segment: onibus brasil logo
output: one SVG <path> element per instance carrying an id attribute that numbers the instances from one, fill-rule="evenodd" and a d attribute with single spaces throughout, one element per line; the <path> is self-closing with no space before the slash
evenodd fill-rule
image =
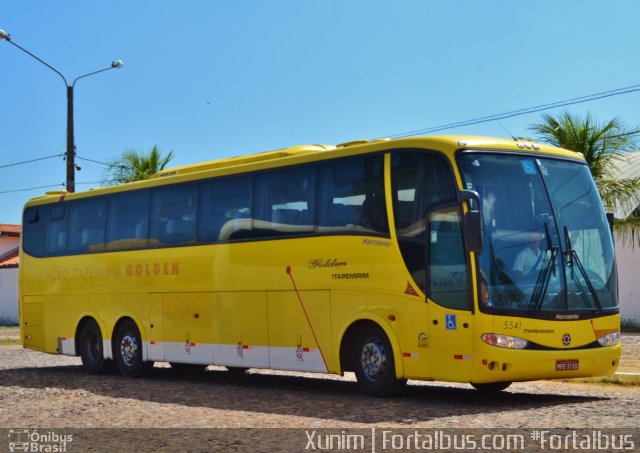
<path id="1" fill-rule="evenodd" d="M 9 442 L 9 450 L 11 453 L 16 452 L 51 453 L 63 453 L 67 451 L 67 447 L 73 440 L 73 435 L 69 434 L 59 434 L 52 431 L 42 432 L 37 430 L 21 429 L 10 429 L 8 434 Z"/>

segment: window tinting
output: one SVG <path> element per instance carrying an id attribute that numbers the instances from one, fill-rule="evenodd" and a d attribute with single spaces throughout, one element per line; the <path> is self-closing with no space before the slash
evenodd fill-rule
<path id="1" fill-rule="evenodd" d="M 320 196 L 318 210 L 318 220 L 319 232 L 366 232 L 389 233 L 384 196 L 383 155 L 338 160 L 320 166 Z"/>
<path id="2" fill-rule="evenodd" d="M 413 278 L 424 292 L 426 288 L 426 239 L 427 217 L 430 211 L 437 207 L 454 202 L 456 198 L 454 181 L 450 170 L 443 159 L 434 155 L 408 151 L 394 153 L 392 157 L 392 178 L 394 214 L 399 245 L 406 265 Z"/>
<path id="3" fill-rule="evenodd" d="M 309 167 L 259 174 L 256 179 L 256 211 L 254 215 L 253 233 L 254 237 L 266 237 L 301 234 L 314 232 L 314 223 L 313 218 L 315 187 L 314 169 Z"/>
<path id="4" fill-rule="evenodd" d="M 166 244 L 195 243 L 196 236 L 197 185 L 188 185 L 169 187 L 153 190 L 152 195 L 152 217 L 151 239 L 152 243 Z"/>
<path id="5" fill-rule="evenodd" d="M 103 250 L 105 241 L 106 200 L 103 198 L 77 202 L 69 204 L 69 230 L 68 251 L 73 253 L 78 252 L 86 252 Z"/>
<path id="6" fill-rule="evenodd" d="M 107 249 L 139 248 L 149 245 L 149 191 L 139 191 L 115 196 L 109 199 L 109 216 L 107 236 Z"/>
<path id="7" fill-rule="evenodd" d="M 200 227 L 199 240 L 205 242 L 212 242 L 251 238 L 251 205 L 252 181 L 249 176 L 211 181 L 204 184 L 201 191 L 200 214 Z"/>
<path id="8" fill-rule="evenodd" d="M 44 256 L 45 252 L 45 235 L 47 222 L 46 217 L 46 207 L 32 207 L 25 210 L 23 221 L 23 244 L 26 252 L 31 255 L 36 256 Z"/>
<path id="9" fill-rule="evenodd" d="M 46 230 L 46 250 L 47 254 L 54 255 L 63 254 L 66 250 L 67 239 L 66 226 L 66 222 L 67 218 L 65 214 L 65 205 L 54 205 L 49 208 L 49 218 Z"/>
<path id="10" fill-rule="evenodd" d="M 258 238 L 273 238 L 315 234 L 351 233 L 356 234 L 388 234 L 389 230 L 384 195 L 384 156 L 380 154 L 372 156 L 350 157 L 328 162 L 222 178 L 115 194 L 27 209 L 24 217 L 26 250 L 37 256 L 71 254 L 220 242 Z"/>
<path id="11" fill-rule="evenodd" d="M 428 292 L 430 298 L 440 305 L 448 308 L 459 309 L 469 309 L 467 269 L 461 230 L 460 216 L 457 207 L 449 207 L 438 211 L 434 211 L 429 215 L 428 236 L 429 277 Z"/>

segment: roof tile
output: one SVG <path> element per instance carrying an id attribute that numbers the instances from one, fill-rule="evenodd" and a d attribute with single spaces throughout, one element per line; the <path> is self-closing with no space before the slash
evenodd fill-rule
<path id="1" fill-rule="evenodd" d="M 0 257 L 0 269 L 5 268 L 15 268 L 19 266 L 19 251 L 16 247 L 16 249 Z"/>
<path id="2" fill-rule="evenodd" d="M 1 224 L 0 222 L 0 233 L 19 234 L 21 233 L 22 229 L 21 225 L 9 224 Z"/>

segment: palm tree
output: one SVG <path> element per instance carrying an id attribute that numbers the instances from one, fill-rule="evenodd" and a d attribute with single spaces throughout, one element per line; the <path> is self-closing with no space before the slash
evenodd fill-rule
<path id="1" fill-rule="evenodd" d="M 537 139 L 541 142 L 582 153 L 586 160 L 606 209 L 611 212 L 621 209 L 628 212 L 633 211 L 640 203 L 638 196 L 640 192 L 640 177 L 620 179 L 617 175 L 619 169 L 628 159 L 627 152 L 639 149 L 631 131 L 620 119 L 616 118 L 604 123 L 594 120 L 590 114 L 582 116 L 565 112 L 556 116 L 544 114 L 541 122 L 530 127 L 537 135 Z M 623 242 L 634 246 L 637 241 L 640 245 L 640 218 L 632 214 L 622 219 L 616 219 L 615 226 L 616 232 Z"/>
<path id="2" fill-rule="evenodd" d="M 142 153 L 135 150 L 126 150 L 117 158 L 110 161 L 104 180 L 103 185 L 117 185 L 147 179 L 156 173 L 164 169 L 169 162 L 173 157 L 173 152 L 171 151 L 164 157 L 155 144 L 148 153 Z"/>

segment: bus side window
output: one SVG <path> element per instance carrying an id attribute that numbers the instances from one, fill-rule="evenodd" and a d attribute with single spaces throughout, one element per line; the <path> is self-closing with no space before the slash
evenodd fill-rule
<path id="1" fill-rule="evenodd" d="M 320 167 L 320 197 L 318 205 L 318 232 L 325 233 L 355 232 L 360 233 L 368 232 L 388 233 L 389 229 L 388 224 L 384 194 L 383 158 L 381 155 L 341 159 Z"/>
<path id="2" fill-rule="evenodd" d="M 68 252 L 85 252 L 98 251 L 104 249 L 105 237 L 106 200 L 103 198 L 77 202 L 69 204 L 69 237 Z"/>
<path id="3" fill-rule="evenodd" d="M 252 178 L 248 177 L 238 177 L 211 181 L 202 185 L 199 215 L 199 242 L 213 242 L 246 239 L 251 237 Z"/>
<path id="4" fill-rule="evenodd" d="M 55 205 L 50 207 L 49 212 L 49 219 L 46 230 L 46 251 L 47 255 L 58 255 L 64 253 L 67 247 L 67 237 L 66 228 L 67 218 L 65 214 L 65 205 Z"/>
<path id="5" fill-rule="evenodd" d="M 32 207 L 25 210 L 23 222 L 24 235 L 23 240 L 23 249 L 30 255 L 40 257 L 45 256 L 45 241 L 46 223 L 46 207 Z"/>
<path id="6" fill-rule="evenodd" d="M 162 244 L 195 243 L 196 235 L 196 217 L 198 188 L 195 184 L 185 185 L 155 189 L 152 193 L 152 208 L 151 237 L 156 239 Z"/>
<path id="7" fill-rule="evenodd" d="M 140 191 L 119 195 L 113 196 L 109 198 L 109 218 L 107 232 L 107 242 L 106 246 L 107 250 L 128 249 L 145 247 L 149 245 L 148 231 L 149 203 L 149 191 Z"/>
<path id="8" fill-rule="evenodd" d="M 313 220 L 315 187 L 315 172 L 312 167 L 301 168 L 260 174 L 256 177 L 256 208 L 254 214 L 253 233 L 254 237 L 268 237 L 287 236 L 313 233 L 315 229 Z"/>

